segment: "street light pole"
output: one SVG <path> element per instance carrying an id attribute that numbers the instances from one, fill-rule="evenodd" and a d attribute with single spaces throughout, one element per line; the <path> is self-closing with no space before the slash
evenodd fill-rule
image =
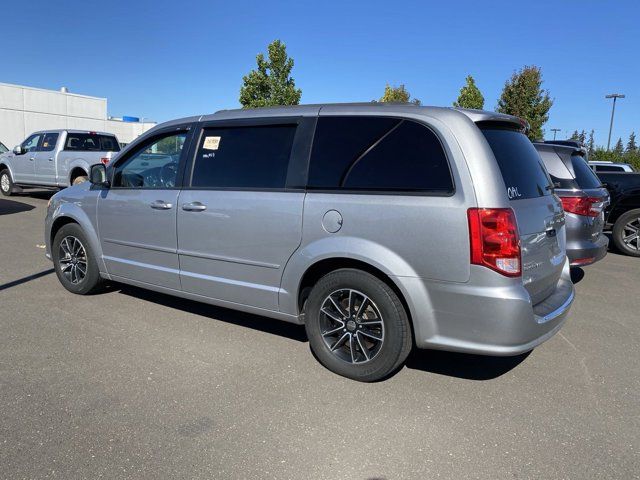
<path id="1" fill-rule="evenodd" d="M 556 140 L 556 133 L 562 130 L 557 128 L 551 128 L 553 129 L 549 129 L 554 133 L 553 140 Z"/>
<path id="2" fill-rule="evenodd" d="M 612 112 L 611 116 L 609 134 L 608 136 L 607 151 L 609 151 L 613 122 L 614 118 L 615 108 L 617 98 L 625 98 L 625 94 L 621 94 L 613 93 L 615 94 L 610 94 L 605 96 L 606 99 L 613 98 Z"/>

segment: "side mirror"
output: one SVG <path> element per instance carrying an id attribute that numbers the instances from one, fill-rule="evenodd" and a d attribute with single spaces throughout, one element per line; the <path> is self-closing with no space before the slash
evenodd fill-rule
<path id="1" fill-rule="evenodd" d="M 92 185 L 109 188 L 109 183 L 107 179 L 106 166 L 102 164 L 96 164 L 91 166 L 90 171 L 89 180 Z"/>
<path id="2" fill-rule="evenodd" d="M 24 149 L 21 145 L 17 145 L 19 146 L 14 147 L 13 152 L 15 155 L 23 155 L 25 152 L 26 154 L 26 149 Z"/>

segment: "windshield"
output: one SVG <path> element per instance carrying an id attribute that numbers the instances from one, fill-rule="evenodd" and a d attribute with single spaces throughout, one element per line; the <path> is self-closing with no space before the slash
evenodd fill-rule
<path id="1" fill-rule="evenodd" d="M 510 200 L 515 200 L 541 197 L 551 194 L 550 181 L 540 156 L 531 142 L 524 134 L 519 131 L 501 128 L 481 128 L 482 132 L 490 145 L 501 171 L 507 190 L 507 194 Z"/>

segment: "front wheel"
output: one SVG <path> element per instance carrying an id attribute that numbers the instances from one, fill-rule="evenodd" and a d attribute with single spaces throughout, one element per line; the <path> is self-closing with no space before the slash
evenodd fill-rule
<path id="1" fill-rule="evenodd" d="M 0 192 L 5 196 L 11 196 L 13 189 L 13 182 L 10 173 L 8 169 L 3 169 L 0 173 Z"/>
<path id="2" fill-rule="evenodd" d="M 614 225 L 612 235 L 614 243 L 621 252 L 631 256 L 640 257 L 640 209 L 635 209 L 627 212 L 618 218 Z"/>
<path id="3" fill-rule="evenodd" d="M 312 290 L 305 307 L 305 325 L 311 348 L 321 363 L 335 373 L 359 381 L 368 382 L 380 380 L 393 373 L 406 359 L 411 349 L 412 339 L 408 317 L 400 299 L 388 285 L 376 277 L 366 272 L 353 269 L 341 269 L 330 273 L 321 278 Z"/>
<path id="4" fill-rule="evenodd" d="M 84 295 L 97 291 L 101 285 L 102 281 L 94 252 L 92 250 L 85 234 L 79 225 L 73 223 L 65 225 L 56 233 L 52 245 L 52 257 L 57 277 L 62 285 L 69 291 L 76 294 Z"/>

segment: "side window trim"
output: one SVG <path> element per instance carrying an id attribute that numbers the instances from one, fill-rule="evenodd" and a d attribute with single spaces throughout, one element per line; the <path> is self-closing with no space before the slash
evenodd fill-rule
<path id="1" fill-rule="evenodd" d="M 212 120 L 194 124 L 194 134 L 184 171 L 183 190 L 236 191 L 275 191 L 305 191 L 306 178 L 313 136 L 315 129 L 316 116 L 261 117 L 240 119 Z M 192 186 L 195 167 L 196 156 L 206 129 L 224 128 L 279 126 L 280 125 L 297 125 L 289 158 L 285 188 L 233 187 L 208 187 Z"/>
<path id="2" fill-rule="evenodd" d="M 184 172 L 185 165 L 192 154 L 193 136 L 194 131 L 193 124 L 182 124 L 180 125 L 166 128 L 153 133 L 152 135 L 144 135 L 128 145 L 127 150 L 124 155 L 119 156 L 113 164 L 109 166 L 108 178 L 111 184 L 113 184 L 117 166 L 125 162 L 138 153 L 139 147 L 159 139 L 170 136 L 172 134 L 187 133 L 178 164 L 175 186 L 167 189 L 179 189 L 183 188 Z M 156 190 L 156 188 L 146 187 L 137 188 L 133 187 L 116 187 L 112 186 L 111 188 L 121 190 Z"/>

